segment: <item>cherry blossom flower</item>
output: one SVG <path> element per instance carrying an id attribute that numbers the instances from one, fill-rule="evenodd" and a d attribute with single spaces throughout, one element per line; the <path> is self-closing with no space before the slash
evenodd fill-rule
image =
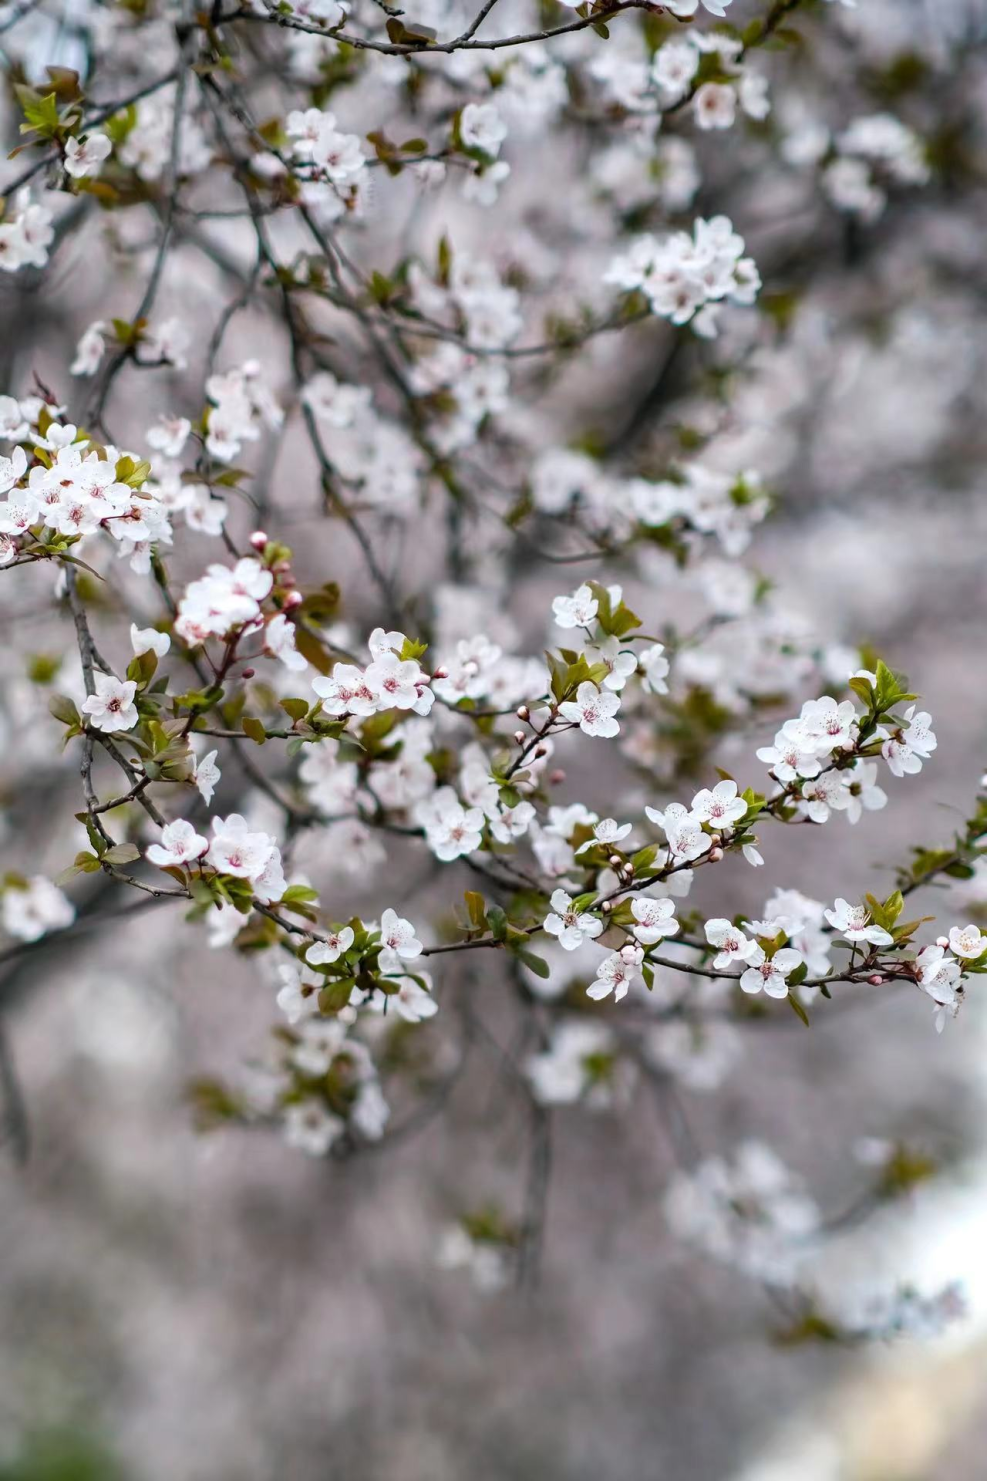
<path id="1" fill-rule="evenodd" d="M 799 725 L 799 729 L 809 748 L 824 755 L 838 749 L 851 750 L 857 735 L 857 713 L 851 700 L 838 702 L 830 696 L 824 696 L 818 700 L 808 701 L 803 705 Z"/>
<path id="2" fill-rule="evenodd" d="M 978 927 L 971 923 L 962 928 L 952 926 L 949 931 L 949 946 L 954 955 L 965 960 L 978 960 L 987 950 L 987 936 L 983 935 Z"/>
<path id="3" fill-rule="evenodd" d="M 596 979 L 587 989 L 587 996 L 595 1000 L 601 1000 L 612 993 L 615 1001 L 620 1001 L 627 993 L 632 985 L 642 980 L 638 965 L 633 962 L 625 961 L 620 953 L 614 952 L 598 965 Z"/>
<path id="4" fill-rule="evenodd" d="M 946 956 L 944 947 L 937 943 L 928 945 L 920 951 L 916 960 L 919 970 L 919 985 L 932 999 L 935 1005 L 934 1021 L 937 1033 L 943 1032 L 947 1018 L 956 1017 L 962 1004 L 965 992 L 960 964 L 951 957 Z"/>
<path id="5" fill-rule="evenodd" d="M 209 846 L 209 840 L 198 833 L 190 822 L 181 819 L 170 822 L 162 830 L 160 843 L 150 845 L 146 851 L 146 858 L 158 868 L 181 867 L 205 854 Z"/>
<path id="6" fill-rule="evenodd" d="M 221 873 L 240 878 L 258 880 L 271 859 L 276 847 L 273 839 L 266 833 L 259 831 L 251 832 L 245 818 L 238 814 L 232 814 L 226 819 L 214 818 L 212 822 L 213 835 L 208 848 L 207 861 Z"/>
<path id="7" fill-rule="evenodd" d="M 365 679 L 368 686 L 377 696 L 377 703 L 380 708 L 414 709 L 418 714 L 427 714 L 431 707 L 433 693 L 427 688 L 428 680 L 416 660 L 400 660 L 392 651 L 385 651 L 373 659 L 365 672 Z"/>
<path id="8" fill-rule="evenodd" d="M 112 675 L 97 673 L 94 677 L 95 693 L 86 697 L 81 707 L 83 713 L 89 716 L 91 725 L 100 731 L 112 733 L 131 729 L 138 724 L 139 716 L 134 701 L 136 682 L 131 680 L 119 681 Z"/>
<path id="9" fill-rule="evenodd" d="M 419 956 L 423 949 L 423 943 L 418 939 L 415 928 L 409 920 L 398 916 L 392 908 L 388 907 L 381 913 L 380 928 L 382 946 L 403 960 L 411 960 Z"/>
<path id="10" fill-rule="evenodd" d="M 854 942 L 866 942 L 874 946 L 884 946 L 893 944 L 893 937 L 887 930 L 873 923 L 869 923 L 869 912 L 864 905 L 851 905 L 844 898 L 836 897 L 834 909 L 825 909 L 825 918 L 835 930 L 839 932 L 848 940 Z"/>
<path id="11" fill-rule="evenodd" d="M 643 673 L 643 687 L 647 692 L 660 695 L 668 693 L 668 686 L 665 680 L 669 672 L 669 661 L 664 655 L 664 644 L 655 643 L 642 650 L 638 656 L 638 663 Z"/>
<path id="12" fill-rule="evenodd" d="M 899 777 L 920 772 L 924 760 L 928 760 L 937 745 L 937 739 L 931 728 L 931 717 L 928 712 L 915 713 L 915 706 L 910 706 L 905 713 L 907 729 L 890 736 L 885 728 L 879 728 L 877 733 L 884 738 L 882 753 L 893 775 Z"/>
<path id="13" fill-rule="evenodd" d="M 738 789 L 735 780 L 723 779 L 712 790 L 705 789 L 697 793 L 693 799 L 691 812 L 694 818 L 709 823 L 715 829 L 724 829 L 737 822 L 747 811 L 747 802 L 737 795 Z"/>
<path id="14" fill-rule="evenodd" d="M 448 787 L 440 787 L 431 797 L 418 804 L 415 809 L 415 820 L 425 829 L 427 841 L 434 855 L 444 863 L 477 850 L 482 840 L 483 814 L 479 808 L 464 809 L 454 791 Z"/>
<path id="15" fill-rule="evenodd" d="M 319 676 L 312 683 L 313 690 L 322 699 L 324 712 L 329 715 L 347 714 L 366 716 L 374 714 L 378 706 L 378 697 L 362 670 L 352 664 L 336 663 L 330 676 Z"/>
<path id="16" fill-rule="evenodd" d="M 277 971 L 282 984 L 276 995 L 276 1004 L 287 1020 L 289 1024 L 294 1025 L 319 1013 L 318 998 L 315 985 L 306 981 L 298 967 L 289 963 L 278 965 Z"/>
<path id="17" fill-rule="evenodd" d="M 160 452 L 167 458 L 176 458 L 180 456 L 191 431 L 191 423 L 187 418 L 176 416 L 163 416 L 147 431 L 145 439 L 149 447 Z"/>
<path id="18" fill-rule="evenodd" d="M 570 595 L 562 595 L 553 599 L 552 605 L 556 626 L 565 629 L 572 629 L 578 627 L 588 627 L 596 618 L 600 604 L 588 584 L 584 584 Z"/>
<path id="19" fill-rule="evenodd" d="M 596 844 L 600 844 L 606 847 L 613 847 L 632 832 L 632 823 L 618 824 L 614 818 L 604 818 L 594 825 L 594 837 L 586 841 L 575 851 L 577 857 Z"/>
<path id="20" fill-rule="evenodd" d="M 598 937 L 604 930 L 603 921 L 591 914 L 574 910 L 572 897 L 564 890 L 556 889 L 550 899 L 552 910 L 544 919 L 543 928 L 548 934 L 557 937 L 561 946 L 569 952 L 580 948 L 584 941 Z"/>
<path id="21" fill-rule="evenodd" d="M 708 852 L 711 846 L 711 837 L 703 831 L 699 820 L 681 804 L 671 803 L 662 811 L 649 807 L 645 808 L 646 817 L 665 831 L 670 853 L 677 861 L 691 861 Z"/>
<path id="22" fill-rule="evenodd" d="M 331 1113 L 322 1102 L 313 1098 L 308 1098 L 285 1106 L 283 1126 L 285 1141 L 288 1146 L 314 1157 L 324 1157 L 345 1130 L 345 1122 L 339 1117 Z"/>
<path id="23" fill-rule="evenodd" d="M 786 978 L 802 964 L 803 959 L 800 953 L 792 948 L 783 948 L 777 951 L 771 959 L 767 959 L 759 946 L 749 959 L 750 964 L 740 977 L 739 985 L 745 993 L 754 994 L 763 991 L 767 996 L 779 999 L 787 997 L 789 990 Z"/>
<path id="24" fill-rule="evenodd" d="M 68 928 L 75 919 L 75 908 L 62 891 L 43 875 L 35 875 L 23 881 L 8 878 L 0 892 L 0 923 L 7 934 L 28 942 L 38 940 L 48 932 Z"/>
<path id="25" fill-rule="evenodd" d="M 772 746 L 759 748 L 756 753 L 758 759 L 768 764 L 779 783 L 788 784 L 799 778 L 815 778 L 819 773 L 823 764 L 813 748 L 809 748 L 807 738 L 800 730 L 800 721 L 788 721 L 776 735 Z"/>
<path id="26" fill-rule="evenodd" d="M 707 941 L 719 950 L 712 964 L 715 970 L 723 971 L 735 962 L 749 962 L 761 951 L 756 941 L 747 937 L 743 930 L 722 917 L 706 921 L 704 929 Z"/>
<path id="27" fill-rule="evenodd" d="M 353 945 L 355 935 L 352 927 L 346 926 L 337 931 L 333 930 L 327 931 L 324 940 L 317 940 L 305 950 L 305 961 L 314 966 L 333 963 Z"/>
<path id="28" fill-rule="evenodd" d="M 639 895 L 632 898 L 631 907 L 635 922 L 633 933 L 638 942 L 648 946 L 653 945 L 665 937 L 674 935 L 679 929 L 679 923 L 674 917 L 674 905 L 671 899 Z"/>
<path id="29" fill-rule="evenodd" d="M 694 112 L 697 126 L 703 130 L 717 130 L 731 128 L 736 118 L 737 95 L 731 85 L 712 82 L 705 82 L 697 89 L 694 100 Z"/>
<path id="30" fill-rule="evenodd" d="M 471 102 L 464 107 L 459 116 L 459 136 L 466 149 L 475 149 L 492 158 L 498 155 L 502 144 L 508 133 L 508 129 L 496 107 L 491 103 L 480 104 Z"/>
<path id="31" fill-rule="evenodd" d="M 828 821 L 832 810 L 839 811 L 847 808 L 848 800 L 846 774 L 838 771 L 826 771 L 819 776 L 804 783 L 799 808 L 813 822 L 822 824 Z"/>
<path id="32" fill-rule="evenodd" d="M 560 704 L 559 712 L 563 718 L 578 726 L 585 735 L 600 737 L 611 737 L 619 733 L 619 724 L 614 717 L 620 706 L 619 695 L 599 690 L 591 681 L 584 681 L 578 685 L 575 701 L 566 701 Z"/>
<path id="33" fill-rule="evenodd" d="M 109 156 L 112 150 L 111 140 L 104 133 L 94 132 L 80 138 L 70 137 L 65 144 L 64 166 L 67 173 L 75 179 L 99 175 L 103 163 Z"/>

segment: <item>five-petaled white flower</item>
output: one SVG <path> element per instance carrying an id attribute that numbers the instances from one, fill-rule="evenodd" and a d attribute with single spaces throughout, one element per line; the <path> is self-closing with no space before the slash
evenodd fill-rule
<path id="1" fill-rule="evenodd" d="M 104 162 L 112 151 L 112 144 L 110 138 L 101 132 L 87 134 L 83 139 L 73 137 L 68 139 L 65 146 L 64 166 L 67 173 L 75 179 L 98 175 Z"/>
<path id="2" fill-rule="evenodd" d="M 603 818 L 594 827 L 594 837 L 581 845 L 576 851 L 577 856 L 599 843 L 607 847 L 612 847 L 623 840 L 632 830 L 632 823 L 618 824 L 614 818 Z"/>
<path id="3" fill-rule="evenodd" d="M 582 584 L 572 595 L 562 595 L 555 598 L 552 605 L 556 626 L 565 629 L 572 629 L 578 627 L 588 627 L 596 618 L 598 611 L 598 601 L 588 584 Z"/>
<path id="4" fill-rule="evenodd" d="M 619 724 L 614 717 L 620 706 L 620 696 L 614 693 L 600 690 L 591 681 L 583 681 L 578 687 L 575 701 L 567 701 L 560 704 L 559 711 L 563 718 L 578 726 L 585 735 L 609 738 L 619 733 Z"/>
<path id="5" fill-rule="evenodd" d="M 600 1000 L 613 993 L 615 1001 L 620 1001 L 627 993 L 631 985 L 640 978 L 639 965 L 633 960 L 625 960 L 621 953 L 614 952 L 598 965 L 596 979 L 587 989 L 587 996 L 595 1000 Z"/>
<path id="6" fill-rule="evenodd" d="M 825 918 L 834 929 L 842 934 L 844 938 L 852 942 L 864 941 L 874 946 L 885 946 L 893 943 L 893 937 L 887 930 L 873 923 L 869 923 L 869 912 L 864 905 L 851 905 L 844 898 L 836 897 L 834 909 L 825 909 Z"/>
<path id="7" fill-rule="evenodd" d="M 146 858 L 159 868 L 181 866 L 202 856 L 209 846 L 208 839 L 197 833 L 193 825 L 185 820 L 179 819 L 163 826 L 160 843 L 150 845 L 146 851 Z"/>
<path id="8" fill-rule="evenodd" d="M 245 818 L 238 814 L 232 814 L 226 819 L 214 818 L 212 822 L 213 837 L 209 845 L 207 861 L 221 873 L 236 877 L 257 880 L 271 861 L 276 849 L 274 841 L 268 834 L 259 831 L 251 832 Z"/>
<path id="9" fill-rule="evenodd" d="M 484 817 L 482 810 L 477 807 L 464 808 L 452 788 L 447 786 L 438 788 L 432 795 L 418 804 L 415 809 L 415 820 L 424 827 L 429 847 L 438 859 L 446 863 L 477 850 L 482 840 Z"/>
<path id="10" fill-rule="evenodd" d="M 305 961 L 314 966 L 334 963 L 346 951 L 351 947 L 355 938 L 353 928 L 346 926 L 337 931 L 333 930 L 327 931 L 324 940 L 317 940 L 308 947 L 305 953 Z"/>
<path id="11" fill-rule="evenodd" d="M 949 947 L 955 956 L 968 960 L 975 960 L 984 954 L 987 949 L 987 936 L 983 935 L 978 927 L 973 924 L 969 924 L 962 928 L 953 926 L 949 932 Z"/>
<path id="12" fill-rule="evenodd" d="M 420 955 L 423 949 L 423 944 L 417 937 L 415 928 L 409 920 L 398 916 L 392 908 L 387 908 L 382 913 L 380 923 L 382 946 L 404 960 L 410 960 Z"/>
<path id="13" fill-rule="evenodd" d="M 636 940 L 644 945 L 655 945 L 661 938 L 674 935 L 679 930 L 679 922 L 674 917 L 674 905 L 671 899 L 638 895 L 631 901 L 631 909 L 636 923 L 632 930 Z"/>
<path id="14" fill-rule="evenodd" d="M 718 949 L 718 955 L 712 960 L 714 969 L 723 970 L 736 961 L 750 962 L 760 950 L 757 942 L 747 937 L 742 929 L 723 918 L 714 918 L 705 923 L 705 933 L 707 941 Z"/>
<path id="15" fill-rule="evenodd" d="M 115 732 L 132 729 L 138 722 L 139 716 L 134 701 L 136 682 L 131 680 L 119 681 L 112 675 L 96 673 L 94 677 L 95 693 L 88 696 L 82 705 L 82 712 L 89 716 L 92 727 L 105 732 Z"/>
<path id="16" fill-rule="evenodd" d="M 748 803 L 738 795 L 737 783 L 730 779 L 723 779 L 712 789 L 704 789 L 697 793 L 693 799 L 692 810 L 693 817 L 701 821 L 709 822 L 714 829 L 728 828 L 746 814 Z"/>
<path id="17" fill-rule="evenodd" d="M 744 992 L 752 995 L 762 991 L 768 996 L 781 999 L 787 996 L 789 991 L 787 979 L 802 963 L 803 959 L 800 953 L 792 948 L 781 948 L 769 960 L 758 946 L 756 954 L 749 959 L 750 964 L 740 977 L 739 985 Z"/>
<path id="18" fill-rule="evenodd" d="M 604 924 L 597 916 L 574 910 L 572 897 L 562 889 L 556 889 L 551 896 L 550 903 L 553 908 L 542 923 L 547 934 L 557 937 L 561 946 L 570 951 L 578 949 L 586 939 L 593 939 L 603 933 Z"/>

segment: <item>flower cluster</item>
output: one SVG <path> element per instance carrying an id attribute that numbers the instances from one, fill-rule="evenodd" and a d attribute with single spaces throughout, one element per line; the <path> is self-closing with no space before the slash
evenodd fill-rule
<path id="1" fill-rule="evenodd" d="M 753 305 L 761 283 L 753 258 L 744 256 L 744 241 L 726 216 L 718 216 L 708 220 L 696 219 L 692 235 L 679 231 L 660 239 L 645 235 L 636 240 L 627 253 L 616 257 L 606 272 L 605 281 L 625 292 L 642 292 L 652 312 L 678 325 L 691 324 L 695 332 L 706 337 L 716 336 L 718 305 L 725 301 L 741 305 Z"/>

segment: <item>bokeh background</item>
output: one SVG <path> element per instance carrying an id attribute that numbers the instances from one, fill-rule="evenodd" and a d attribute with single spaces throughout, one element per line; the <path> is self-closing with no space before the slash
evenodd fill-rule
<path id="1" fill-rule="evenodd" d="M 7 1481 L 350 1481 L 918 1481 L 981 1481 L 987 1449 L 987 1011 L 977 997 L 939 1039 L 918 993 L 816 1013 L 809 1033 L 795 1020 L 745 1028 L 744 1057 L 715 1097 L 680 1093 L 691 1136 L 706 1151 L 757 1135 L 806 1177 L 824 1209 L 845 1207 L 860 1179 L 850 1151 L 861 1135 L 913 1138 L 944 1165 L 937 1180 L 831 1241 L 817 1273 L 821 1288 L 909 1278 L 929 1289 L 956 1275 L 967 1285 L 972 1315 L 948 1341 L 857 1351 L 825 1346 L 779 1347 L 763 1293 L 669 1238 L 660 1201 L 676 1160 L 669 1110 L 642 1092 L 622 1111 L 557 1115 L 540 1278 L 534 1290 L 485 1293 L 436 1266 L 437 1233 L 463 1207 L 494 1198 L 515 1212 L 530 1130 L 495 1050 L 481 1042 L 443 1111 L 413 1135 L 346 1162 L 312 1163 L 264 1132 L 197 1132 L 185 1092 L 194 1074 L 238 1074 L 271 1021 L 271 987 L 251 960 L 209 950 L 203 933 L 154 910 L 0 965 L 0 1034 L 26 1116 L 0 1149 L 0 1475 Z M 782 837 L 765 874 L 822 900 L 886 885 L 878 865 L 923 842 L 949 840 L 987 766 L 987 493 L 986 6 L 979 0 L 861 0 L 857 11 L 818 6 L 806 100 L 837 122 L 871 76 L 877 108 L 903 55 L 923 64 L 894 105 L 940 147 L 940 172 L 861 233 L 752 152 L 749 172 L 709 158 L 704 192 L 745 231 L 766 283 L 792 310 L 785 337 L 755 350 L 715 449 L 724 466 L 758 466 L 780 500 L 757 539 L 756 564 L 798 612 L 833 642 L 867 641 L 911 677 L 935 719 L 940 748 L 920 777 L 891 785 L 891 806 L 857 826 Z M 24 655 L 66 652 L 65 624 L 39 586 L 19 598 L 8 575 L 0 602 L 0 791 L 3 867 L 57 874 L 72 852 L 59 819 L 75 807 L 77 778 L 55 753 L 23 752 L 36 707 Z M 32 374 L 59 388 L 78 333 L 105 308 L 108 271 L 124 308 L 139 300 L 149 225 L 93 215 L 44 274 L 0 281 L 0 391 L 26 389 Z M 540 401 L 559 441 L 584 424 L 606 435 L 620 456 L 645 456 L 689 388 L 688 365 L 668 371 L 662 326 L 595 342 Z M 440 229 L 507 259 L 519 224 L 565 257 L 580 199 L 560 190 L 547 147 L 527 161 L 509 217 L 450 202 L 412 228 L 427 241 Z M 290 429 L 268 473 L 296 545 L 301 579 L 338 577 L 356 564 L 341 527 L 312 521 L 314 468 Z M 165 304 L 190 323 L 214 313 L 223 275 L 181 243 L 167 271 Z M 277 383 L 280 346 L 264 316 L 242 315 L 231 330 L 231 355 L 260 357 Z M 493 1037 L 509 1036 L 492 967 L 472 985 Z M 368 256 L 385 262 L 408 221 L 372 220 Z M 121 389 L 114 416 L 135 432 L 143 428 L 139 386 Z M 761 881 L 736 872 L 731 911 L 761 906 Z M 933 905 L 963 921 L 977 903 L 958 888 Z M 523 600 L 542 612 L 555 578 L 533 573 Z M 196 364 L 173 380 L 176 402 L 195 384 Z M 585 775 L 586 800 L 607 806 L 597 778 Z M 357 591 L 349 613 L 358 625 L 373 612 Z M 407 556 L 427 578 L 425 541 Z"/>

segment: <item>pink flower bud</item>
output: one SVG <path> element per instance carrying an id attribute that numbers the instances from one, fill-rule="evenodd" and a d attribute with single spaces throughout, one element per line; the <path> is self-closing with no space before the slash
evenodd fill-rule
<path id="1" fill-rule="evenodd" d="M 443 666 L 441 665 L 433 671 L 432 676 L 433 681 L 448 678 L 448 670 Z"/>
<path id="2" fill-rule="evenodd" d="M 605 900 L 600 904 L 600 909 L 603 914 L 608 914 L 612 912 L 613 906 L 612 901 Z"/>
<path id="3" fill-rule="evenodd" d="M 536 758 L 541 758 L 548 754 L 547 748 L 543 745 L 537 746 L 534 754 Z"/>
<path id="4" fill-rule="evenodd" d="M 242 672 L 242 678 L 246 680 L 253 678 L 257 671 L 252 667 L 247 667 Z"/>
<path id="5" fill-rule="evenodd" d="M 250 535 L 249 540 L 250 545 L 257 551 L 262 551 L 268 543 L 268 537 L 267 533 L 261 530 L 256 530 Z"/>
<path id="6" fill-rule="evenodd" d="M 530 716 L 529 708 L 523 704 L 518 708 L 516 712 L 518 718 L 523 721 L 527 721 Z"/>
<path id="7" fill-rule="evenodd" d="M 524 744 L 525 739 L 525 735 L 524 731 L 519 729 L 520 730 L 515 731 L 513 737 L 516 744 L 520 746 Z"/>
<path id="8" fill-rule="evenodd" d="M 722 848 L 718 847 L 714 847 L 710 849 L 708 856 L 711 862 L 720 862 L 724 856 L 724 852 Z"/>
<path id="9" fill-rule="evenodd" d="M 556 785 L 560 784 L 565 780 L 566 774 L 564 770 L 557 768 L 551 772 L 548 779 L 551 784 Z"/>
<path id="10" fill-rule="evenodd" d="M 283 600 L 283 610 L 287 611 L 292 610 L 301 605 L 304 599 L 302 593 L 296 589 L 291 589 L 285 596 Z"/>
<path id="11" fill-rule="evenodd" d="M 936 938 L 936 945 L 944 949 L 949 946 L 949 940 L 948 936 L 942 935 Z"/>
<path id="12" fill-rule="evenodd" d="M 612 868 L 619 868 L 623 862 L 618 854 L 610 854 L 608 861 Z"/>
<path id="13" fill-rule="evenodd" d="M 882 985 L 885 980 L 881 974 L 875 973 L 868 977 L 867 981 L 872 985 Z"/>

